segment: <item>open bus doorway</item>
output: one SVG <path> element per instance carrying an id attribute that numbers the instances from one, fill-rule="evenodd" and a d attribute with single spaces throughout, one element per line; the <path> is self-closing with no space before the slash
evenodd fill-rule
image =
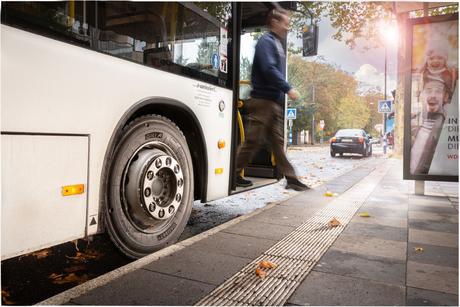
<path id="1" fill-rule="evenodd" d="M 237 106 L 236 125 L 238 147 L 243 142 L 250 128 L 247 124 L 249 114 L 247 110 L 251 102 L 250 95 L 252 89 L 251 84 L 251 73 L 254 54 L 256 44 L 259 38 L 269 30 L 266 24 L 266 19 L 269 12 L 277 5 L 273 3 L 267 3 L 251 2 L 241 4 L 241 20 L 239 52 L 239 77 L 238 82 L 239 86 Z M 268 140 L 264 140 L 262 147 L 253 157 L 247 167 L 243 170 L 242 175 L 254 184 L 249 187 L 237 187 L 233 182 L 232 189 L 232 193 L 237 193 L 248 190 L 271 184 L 282 178 L 282 175 L 276 167 L 276 161 L 272 153 L 272 147 Z M 234 163 L 236 164 L 236 160 L 237 150 L 235 149 Z M 286 41 L 284 41 L 284 47 L 286 46 Z"/>

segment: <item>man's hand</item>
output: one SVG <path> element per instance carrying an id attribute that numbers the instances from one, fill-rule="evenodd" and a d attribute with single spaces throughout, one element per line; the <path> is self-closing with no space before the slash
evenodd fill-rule
<path id="1" fill-rule="evenodd" d="M 290 89 L 287 94 L 290 99 L 294 101 L 298 99 L 299 97 L 299 96 L 298 92 L 294 89 Z"/>

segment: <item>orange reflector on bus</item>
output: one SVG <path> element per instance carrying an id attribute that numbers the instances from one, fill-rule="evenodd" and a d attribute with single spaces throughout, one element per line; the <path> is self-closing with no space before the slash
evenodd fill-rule
<path id="1" fill-rule="evenodd" d="M 215 170 L 215 174 L 222 174 L 224 170 L 222 169 L 224 168 L 216 168 Z"/>
<path id="2" fill-rule="evenodd" d="M 223 140 L 219 140 L 218 143 L 218 148 L 221 149 L 225 147 L 225 141 Z"/>
<path id="3" fill-rule="evenodd" d="M 62 188 L 62 195 L 65 196 L 75 195 L 84 193 L 84 184 L 76 184 L 78 185 L 74 185 L 64 186 Z"/>

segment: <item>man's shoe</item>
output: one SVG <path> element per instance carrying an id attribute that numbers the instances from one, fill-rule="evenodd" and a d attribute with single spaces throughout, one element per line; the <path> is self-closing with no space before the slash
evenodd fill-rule
<path id="1" fill-rule="evenodd" d="M 244 179 L 242 176 L 237 176 L 236 181 L 236 186 L 239 187 L 248 187 L 253 185 L 252 181 Z"/>
<path id="2" fill-rule="evenodd" d="M 287 178 L 286 190 L 287 189 L 293 189 L 297 191 L 305 191 L 310 189 L 311 188 L 300 181 L 296 178 Z"/>

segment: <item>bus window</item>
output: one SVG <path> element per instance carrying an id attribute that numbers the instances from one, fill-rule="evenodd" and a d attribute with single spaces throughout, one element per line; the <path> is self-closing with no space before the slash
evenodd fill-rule
<path id="1" fill-rule="evenodd" d="M 187 2 L 183 3 L 173 2 L 87 1 L 62 1 L 58 2 L 2 2 L 2 23 L 17 27 L 52 38 L 65 41 L 141 64 L 223 86 L 231 86 L 227 81 L 231 76 L 229 69 L 228 48 L 230 40 L 227 28 L 231 17 L 231 3 L 197 3 Z"/>
<path id="2" fill-rule="evenodd" d="M 225 31 L 225 24 L 213 16 L 192 3 L 158 2 L 105 2 L 101 4 L 100 41 L 99 47 L 102 51 L 150 66 L 176 73 L 198 78 L 208 82 L 217 83 L 219 77 L 226 79 L 227 70 L 220 67 L 220 60 L 227 50 L 227 46 L 221 48 L 221 33 Z M 212 7 L 211 3 L 207 7 Z"/>

